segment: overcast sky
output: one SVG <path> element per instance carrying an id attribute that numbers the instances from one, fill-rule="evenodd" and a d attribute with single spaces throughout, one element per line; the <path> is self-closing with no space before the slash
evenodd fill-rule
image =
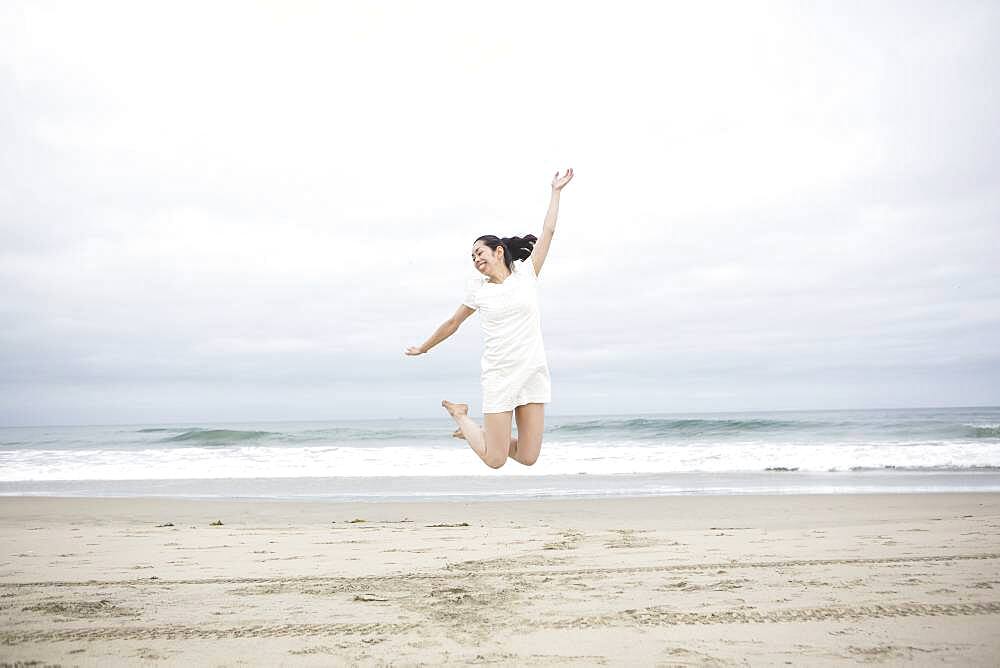
<path id="1" fill-rule="evenodd" d="M 324 419 L 441 416 L 440 398 L 468 402 L 479 413 L 479 316 L 426 356 L 404 357 L 458 307 L 474 271 L 468 254 L 477 235 L 540 234 L 553 173 L 572 165 L 577 176 L 563 193 L 558 229 L 541 277 L 543 329 L 553 381 L 552 415 L 572 414 L 1000 404 L 1000 86 L 1000 4 L 994 2 L 472 3 L 275 3 L 4 2 L 0 8 L 0 425 Z"/>

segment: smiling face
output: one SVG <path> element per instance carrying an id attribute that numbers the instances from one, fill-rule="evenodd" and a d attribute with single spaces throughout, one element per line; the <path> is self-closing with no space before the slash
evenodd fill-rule
<path id="1" fill-rule="evenodd" d="M 504 266 L 503 252 L 501 246 L 493 250 L 481 240 L 475 243 L 472 249 L 472 260 L 477 271 L 485 275 L 490 275 L 495 274 L 500 267 Z"/>

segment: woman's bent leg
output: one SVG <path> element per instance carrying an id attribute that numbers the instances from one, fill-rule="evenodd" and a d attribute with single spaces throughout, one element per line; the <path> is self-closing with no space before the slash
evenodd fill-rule
<path id="1" fill-rule="evenodd" d="M 489 466 L 493 468 L 500 468 L 506 461 L 511 443 L 512 419 L 513 411 L 484 414 L 484 428 L 480 428 L 467 414 L 468 408 L 467 404 L 456 404 L 446 400 L 441 403 L 455 420 L 463 436 L 475 453 Z"/>
<path id="2" fill-rule="evenodd" d="M 484 414 L 484 429 L 486 452 L 482 458 L 487 465 L 493 468 L 500 468 L 506 462 L 511 440 L 513 411 Z"/>
<path id="3" fill-rule="evenodd" d="M 518 431 L 518 436 L 511 444 L 509 456 L 520 463 L 529 466 L 534 464 L 539 456 L 544 428 L 544 403 L 531 403 L 515 407 L 515 413 Z"/>

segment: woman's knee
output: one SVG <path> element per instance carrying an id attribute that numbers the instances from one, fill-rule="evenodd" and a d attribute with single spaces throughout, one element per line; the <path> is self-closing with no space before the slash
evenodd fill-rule
<path id="1" fill-rule="evenodd" d="M 486 448 L 486 452 L 483 458 L 484 462 L 493 469 L 499 469 L 505 464 L 508 458 L 510 449 L 510 443 L 509 436 L 505 444 L 501 442 L 498 438 L 490 438 L 496 434 L 487 433 L 485 442 Z"/>
<path id="2" fill-rule="evenodd" d="M 523 465 L 530 466 L 536 463 L 540 454 L 542 439 L 536 435 L 523 434 L 518 438 L 516 452 L 516 460 Z"/>
<path id="3" fill-rule="evenodd" d="M 507 459 L 510 449 L 512 412 L 495 414 L 484 414 L 485 454 L 483 458 L 486 464 L 492 468 L 497 469 L 503 466 Z"/>
<path id="4" fill-rule="evenodd" d="M 505 453 L 500 456 L 494 456 L 488 452 L 484 460 L 485 462 L 490 468 L 497 469 L 501 468 L 507 461 L 507 454 Z"/>
<path id="5" fill-rule="evenodd" d="M 538 446 L 525 448 L 523 451 L 519 448 L 519 460 L 523 465 L 530 466 L 535 464 L 540 454 L 540 443 Z"/>

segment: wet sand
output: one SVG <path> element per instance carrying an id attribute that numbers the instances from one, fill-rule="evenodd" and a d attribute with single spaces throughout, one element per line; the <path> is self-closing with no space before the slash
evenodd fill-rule
<path id="1" fill-rule="evenodd" d="M 0 498 L 0 660 L 11 663 L 34 661 L 65 665 L 504 665 L 817 665 L 850 663 L 996 665 L 1000 662 L 1000 494 L 936 494 L 672 497 L 485 502 L 349 503 L 232 500 Z"/>

